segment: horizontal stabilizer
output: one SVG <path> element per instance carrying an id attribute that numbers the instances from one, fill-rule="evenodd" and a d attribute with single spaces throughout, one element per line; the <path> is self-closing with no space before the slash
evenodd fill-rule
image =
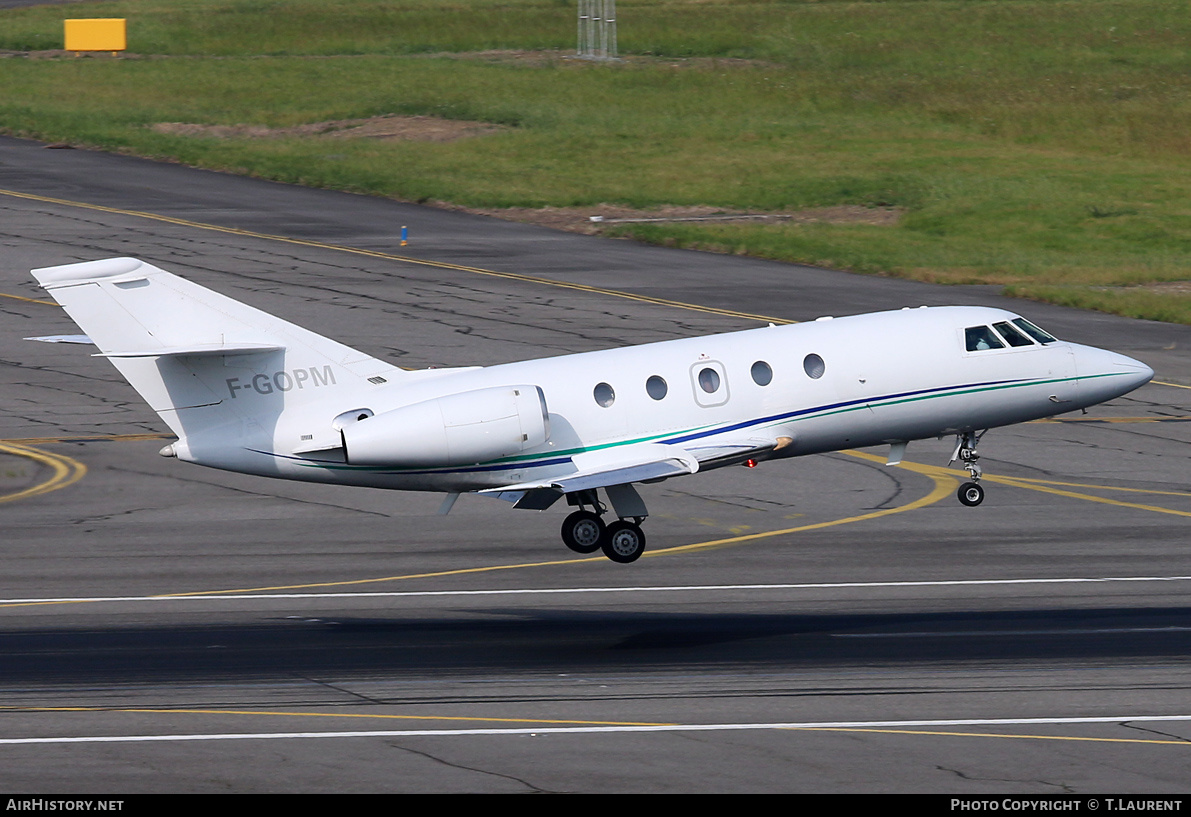
<path id="1" fill-rule="evenodd" d="M 61 343 L 87 345 L 94 345 L 94 342 L 88 335 L 59 335 L 32 337 L 24 338 L 24 340 L 51 343 Z"/>
<path id="2" fill-rule="evenodd" d="M 118 358 L 159 357 L 201 357 L 241 355 L 283 351 L 285 346 L 255 343 L 220 343 L 218 344 L 196 344 L 191 346 L 169 347 L 150 350 L 124 351 L 115 351 L 96 354 L 95 357 Z"/>

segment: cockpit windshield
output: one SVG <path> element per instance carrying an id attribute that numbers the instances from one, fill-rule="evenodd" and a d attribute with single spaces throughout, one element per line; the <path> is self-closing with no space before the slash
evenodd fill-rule
<path id="1" fill-rule="evenodd" d="M 980 351 L 997 348 L 1003 348 L 1005 344 L 997 336 L 989 326 L 976 326 L 965 329 L 965 339 L 967 351 Z"/>
<path id="2" fill-rule="evenodd" d="M 1051 335 L 1024 318 L 1015 318 L 1011 322 L 1040 344 L 1045 344 L 1057 342 L 1057 338 Z"/>
<path id="3" fill-rule="evenodd" d="M 973 326 L 965 329 L 965 343 L 967 352 L 975 352 L 993 349 L 1032 347 L 1035 343 L 1043 345 L 1056 342 L 1056 338 L 1038 327 L 1024 318 L 1014 318 L 1009 321 L 994 322 L 991 326 Z"/>
<path id="4" fill-rule="evenodd" d="M 1000 334 L 1011 347 L 1017 347 L 1030 346 L 1034 345 L 1032 341 L 1015 328 L 1008 322 L 999 322 L 993 324 L 993 328 Z"/>

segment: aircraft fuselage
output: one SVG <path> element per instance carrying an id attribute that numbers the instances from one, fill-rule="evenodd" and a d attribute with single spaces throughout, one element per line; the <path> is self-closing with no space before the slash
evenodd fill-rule
<path id="1" fill-rule="evenodd" d="M 1089 407 L 1134 389 L 1153 375 L 1149 367 L 1119 354 L 1061 341 L 967 351 L 965 329 L 1008 321 L 1018 316 L 1001 310 L 975 307 L 934 307 L 869 314 L 462 370 L 430 370 L 426 377 L 389 384 L 358 395 L 357 404 L 377 415 L 447 396 L 518 384 L 538 386 L 548 414 L 548 439 L 529 449 L 491 460 L 432 466 L 397 462 L 358 464 L 331 451 L 288 454 L 313 418 L 330 417 L 349 407 L 342 393 L 328 398 L 325 409 L 307 404 L 292 417 L 281 411 L 270 438 L 232 440 L 222 435 L 218 451 L 194 459 L 205 464 L 288 478 L 409 490 L 470 491 L 520 483 L 569 473 L 574 455 L 648 442 L 690 447 L 715 447 L 720 441 L 778 438 L 786 442 L 762 458 L 779 458 L 936 437 L 1014 424 Z M 229 385 L 238 408 L 297 389 L 297 374 L 281 369 L 238 378 Z M 304 390 L 336 381 L 331 367 L 305 373 Z"/>

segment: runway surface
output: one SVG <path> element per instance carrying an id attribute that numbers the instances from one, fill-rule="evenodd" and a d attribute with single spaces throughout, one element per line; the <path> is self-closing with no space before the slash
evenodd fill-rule
<path id="1" fill-rule="evenodd" d="M 0 587 L 0 788 L 29 792 L 708 792 L 1187 793 L 1191 742 L 1191 555 L 1191 365 L 1188 329 L 1005 299 L 988 287 L 942 287 L 586 237 L 357 196 L 294 187 L 0 138 L 0 501 L 4 564 Z M 1086 414 L 990 432 L 981 445 L 988 497 L 978 509 L 960 507 L 953 494 L 964 472 L 945 468 L 951 440 L 912 444 L 904 467 L 886 468 L 882 451 L 850 452 L 719 471 L 648 487 L 650 552 L 630 567 L 574 556 L 557 541 L 561 511 L 534 514 L 466 495 L 447 518 L 435 515 L 440 497 L 284 483 L 202 469 L 157 457 L 166 429 L 90 347 L 24 342 L 25 337 L 78 332 L 29 277 L 28 268 L 131 254 L 402 366 L 484 364 L 909 305 L 978 302 L 1017 310 L 1062 338 L 1112 348 L 1149 362 L 1160 381 Z"/>

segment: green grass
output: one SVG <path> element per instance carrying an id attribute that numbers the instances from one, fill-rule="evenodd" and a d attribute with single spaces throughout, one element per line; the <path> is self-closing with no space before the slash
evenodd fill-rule
<path id="1" fill-rule="evenodd" d="M 901 208 L 898 224 L 649 224 L 616 228 L 643 240 L 943 282 L 1005 284 L 1014 295 L 1191 324 L 1191 297 L 1148 292 L 1144 284 L 1191 277 L 1191 4 L 1184 0 L 891 0 L 880 2 L 621 0 L 618 10 L 622 64 L 599 64 L 563 59 L 575 41 L 575 3 L 561 0 L 298 0 L 271 2 L 138 0 L 0 11 L 0 50 L 59 49 L 63 17 L 126 16 L 134 59 L 0 58 L 0 128 L 6 132 L 148 155 L 305 184 L 477 207 L 587 206 L 607 202 L 646 208 L 669 204 L 777 211 L 844 204 Z M 178 137 L 150 130 L 158 121 L 282 126 L 384 114 L 425 114 L 508 125 L 500 134 L 449 143 Z M 496 50 L 557 50 L 533 61 L 473 55 Z"/>

